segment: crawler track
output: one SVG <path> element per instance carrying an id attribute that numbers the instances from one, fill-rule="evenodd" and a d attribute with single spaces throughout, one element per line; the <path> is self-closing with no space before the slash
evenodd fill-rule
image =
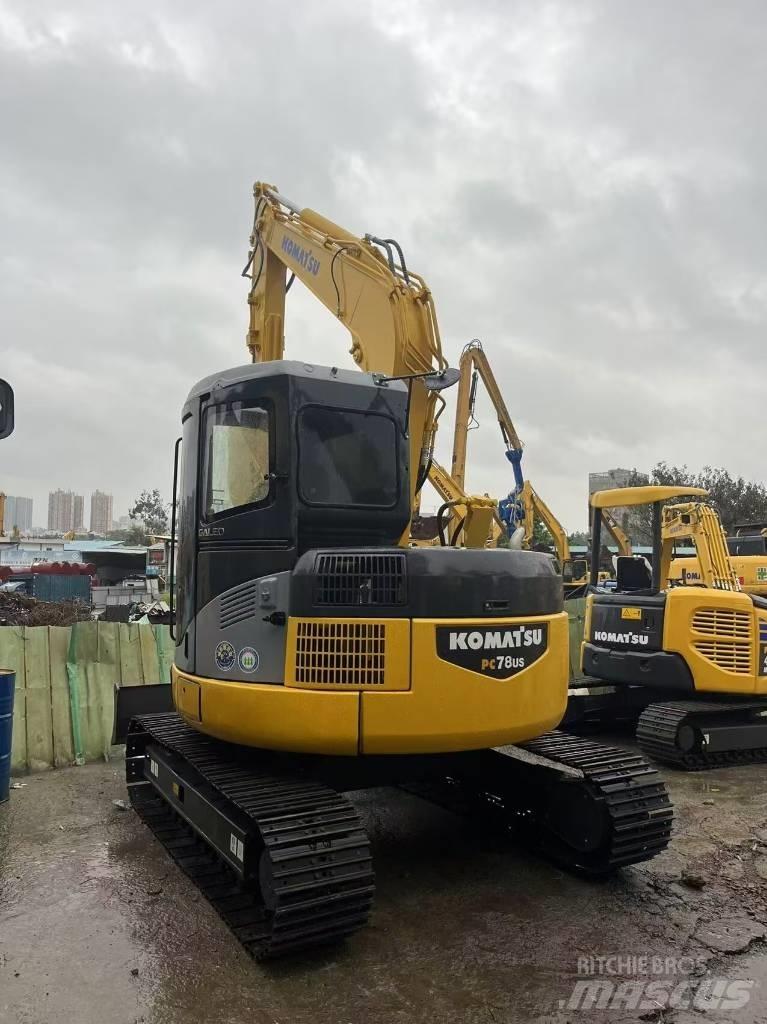
<path id="1" fill-rule="evenodd" d="M 369 842 L 355 810 L 342 795 L 315 782 L 260 773 L 256 753 L 250 765 L 228 756 L 226 746 L 190 730 L 174 713 L 133 719 L 127 739 L 127 773 L 131 803 L 174 860 L 188 874 L 254 958 L 264 959 L 339 940 L 366 924 L 375 890 Z M 187 820 L 184 802 L 171 803 L 151 782 L 150 760 L 156 751 L 197 792 L 202 793 L 215 812 L 234 823 L 238 834 L 244 835 L 242 856 L 232 865 Z"/>
<path id="2" fill-rule="evenodd" d="M 337 791 L 346 787 L 341 779 L 329 786 L 320 781 L 322 763 L 229 746 L 192 730 L 174 713 L 133 718 L 126 740 L 127 779 L 131 803 L 174 860 L 196 884 L 252 956 L 261 960 L 336 941 L 353 933 L 367 922 L 375 892 L 369 843 L 354 807 Z M 605 875 L 621 867 L 650 859 L 668 845 L 674 813 L 661 778 L 640 756 L 557 731 L 519 747 L 438 756 L 410 763 L 420 780 L 403 787 L 460 813 L 487 819 L 521 837 L 539 853 L 583 874 Z M 345 775 L 349 788 L 358 788 L 363 778 L 353 770 Z M 403 761 L 391 765 L 402 770 Z"/>
<path id="3" fill-rule="evenodd" d="M 606 875 L 619 868 L 649 860 L 667 847 L 671 836 L 673 809 L 665 786 L 657 771 L 639 755 L 554 731 L 520 747 L 542 761 L 530 763 L 500 749 L 479 752 L 454 761 L 454 775 L 438 784 L 430 783 L 406 788 L 456 811 L 487 816 L 516 835 L 541 854 L 572 870 L 595 876 Z"/>
<path id="4" fill-rule="evenodd" d="M 637 727 L 637 739 L 643 752 L 657 761 L 688 771 L 704 770 L 714 767 L 763 762 L 767 761 L 767 716 L 767 701 L 705 702 L 697 700 L 651 704 L 641 715 Z M 727 735 L 732 736 L 733 747 L 727 748 Z"/>

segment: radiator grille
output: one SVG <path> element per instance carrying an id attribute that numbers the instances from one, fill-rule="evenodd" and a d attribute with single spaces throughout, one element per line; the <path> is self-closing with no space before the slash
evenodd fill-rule
<path id="1" fill-rule="evenodd" d="M 221 597 L 220 604 L 220 628 L 224 629 L 253 616 L 256 610 L 257 590 L 257 581 L 249 581 L 237 587 Z"/>
<path id="2" fill-rule="evenodd" d="M 399 606 L 407 604 L 406 571 L 406 560 L 403 554 L 334 553 L 318 555 L 315 566 L 316 575 L 314 593 L 314 604 L 320 606 Z"/>
<path id="3" fill-rule="evenodd" d="M 751 675 L 751 645 L 747 642 L 721 642 L 713 641 L 698 641 L 694 646 L 698 653 L 724 671 L 745 675 Z"/>
<path id="4" fill-rule="evenodd" d="M 299 622 L 297 628 L 295 676 L 296 683 L 336 685 L 383 685 L 385 681 L 386 624 L 382 623 Z"/>
<path id="5" fill-rule="evenodd" d="M 697 610 L 693 616 L 692 627 L 696 632 L 706 635 L 721 637 L 739 638 L 749 640 L 751 636 L 751 616 L 747 613 L 724 608 L 706 608 Z"/>

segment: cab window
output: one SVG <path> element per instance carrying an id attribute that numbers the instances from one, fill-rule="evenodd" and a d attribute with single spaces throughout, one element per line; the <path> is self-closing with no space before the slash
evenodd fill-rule
<path id="1" fill-rule="evenodd" d="M 235 402 L 209 408 L 206 413 L 204 440 L 204 503 L 203 512 L 206 519 L 211 520 L 232 510 L 263 503 L 269 497 L 270 481 L 270 415 L 264 407 L 248 406 Z"/>
<path id="2" fill-rule="evenodd" d="M 344 507 L 364 507 L 393 508 L 398 501 L 400 485 L 398 459 L 397 429 L 393 420 L 385 415 L 307 405 L 299 412 L 298 423 L 299 461 L 299 493 L 305 504 Z"/>

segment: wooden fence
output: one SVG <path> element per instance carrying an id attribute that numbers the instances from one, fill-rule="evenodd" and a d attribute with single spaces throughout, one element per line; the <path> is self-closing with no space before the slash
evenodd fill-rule
<path id="1" fill-rule="evenodd" d="M 12 770 L 17 772 L 82 763 L 109 757 L 113 730 L 115 686 L 168 682 L 174 647 L 167 626 L 97 622 L 82 622 L 70 627 L 0 627 L 0 666 L 16 671 L 16 687 L 12 757 Z M 579 651 L 585 613 L 585 599 L 566 602 L 570 620 L 570 667 L 572 679 L 579 675 Z"/>
<path id="2" fill-rule="evenodd" d="M 12 756 L 12 770 L 18 772 L 72 764 L 109 757 L 113 731 L 115 686 L 168 682 L 174 649 L 167 626 L 97 622 L 84 622 L 68 627 L 0 626 L 0 666 L 16 671 L 16 684 Z"/>

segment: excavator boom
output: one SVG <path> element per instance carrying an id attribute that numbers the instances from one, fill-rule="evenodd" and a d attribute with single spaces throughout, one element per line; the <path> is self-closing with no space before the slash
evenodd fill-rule
<path id="1" fill-rule="evenodd" d="M 456 381 L 443 355 L 436 314 L 430 290 L 422 278 L 407 267 L 401 247 L 393 238 L 384 239 L 368 234 L 361 238 L 310 209 L 300 208 L 268 184 L 255 183 L 255 211 L 249 258 L 244 273 L 252 281 L 249 295 L 250 319 L 247 342 L 254 363 L 284 358 L 285 294 L 295 276 L 349 331 L 352 341 L 350 352 L 358 368 L 381 376 L 408 380 L 410 389 L 408 427 L 411 465 L 419 468 L 411 477 L 411 510 L 417 511 L 421 488 L 427 477 L 443 499 L 451 504 L 452 519 L 459 522 L 462 546 L 476 547 L 495 542 L 505 532 L 490 499 L 469 494 L 432 460 L 437 421 L 445 404 L 438 392 Z"/>
<path id="2" fill-rule="evenodd" d="M 506 455 L 514 469 L 515 489 L 501 505 L 503 521 L 511 533 L 516 524 L 524 527 L 523 546 L 532 547 L 536 518 L 542 522 L 551 535 L 561 566 L 570 561 L 570 551 L 566 533 L 560 522 L 523 474 L 521 466 L 523 444 L 517 432 L 494 373 L 480 341 L 476 339 L 464 347 L 459 364 L 460 373 L 453 447 L 452 477 L 460 487 L 464 487 L 467 455 L 468 433 L 475 421 L 474 414 L 478 381 L 482 380 L 495 410 L 506 449 Z"/>
<path id="3" fill-rule="evenodd" d="M 252 279 L 249 296 L 250 316 L 247 344 L 254 362 L 276 360 L 284 357 L 284 327 L 287 272 L 299 279 L 348 330 L 352 340 L 350 352 L 359 369 L 392 377 L 412 377 L 409 413 L 411 464 L 420 468 L 411 478 L 411 507 L 427 475 L 433 449 L 438 378 L 446 369 L 432 296 L 423 279 L 408 269 L 400 246 L 393 239 L 360 238 L 312 210 L 300 208 L 267 184 L 255 183 L 255 211 L 249 258 L 244 274 Z M 454 382 L 445 376 L 444 384 Z"/>

